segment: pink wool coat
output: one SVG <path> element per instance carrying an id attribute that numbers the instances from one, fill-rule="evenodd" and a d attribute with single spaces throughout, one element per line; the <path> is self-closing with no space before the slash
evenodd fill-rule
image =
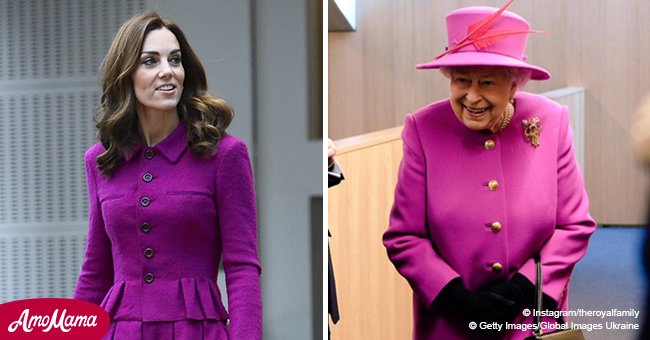
<path id="1" fill-rule="evenodd" d="M 470 130 L 457 119 L 448 100 L 433 103 L 406 117 L 403 132 L 403 155 L 388 229 L 383 236 L 389 257 L 400 274 L 406 278 L 414 292 L 414 339 L 470 339 L 477 338 L 464 321 L 452 320 L 431 307 L 442 288 L 458 276 L 469 290 L 477 290 L 489 284 L 511 278 L 516 273 L 520 273 L 534 283 L 536 274 L 533 254 L 540 253 L 543 270 L 544 293 L 556 300 L 560 310 L 566 310 L 569 279 L 574 266 L 585 254 L 589 237 L 595 230 L 595 222 L 589 214 L 589 204 L 581 173 L 575 158 L 567 108 L 541 96 L 519 91 L 516 96 L 516 112 L 511 122 L 503 131 L 493 134 Z M 522 119 L 539 118 L 542 128 L 539 147 L 535 148 L 524 137 Z M 506 338 L 520 340 L 532 332 L 508 331 Z M 532 323 L 532 319 L 518 315 L 515 323 Z M 491 191 L 488 183 L 494 180 L 499 186 Z"/>
<path id="2" fill-rule="evenodd" d="M 226 323 L 229 318 L 229 338 L 259 340 L 262 336 L 262 313 L 260 289 L 260 267 L 257 250 L 257 223 L 252 172 L 245 143 L 227 134 L 220 142 L 215 156 L 206 158 L 195 155 L 188 149 L 185 126 L 181 122 L 175 131 L 154 147 L 137 144 L 127 159 L 120 163 L 111 178 L 104 177 L 97 168 L 96 157 L 105 150 L 101 144 L 94 145 L 85 154 L 89 196 L 89 228 L 86 254 L 73 298 L 89 301 L 100 305 L 109 312 L 111 319 L 110 337 L 132 339 L 140 337 L 127 330 L 135 322 L 198 320 L 217 321 L 218 329 L 211 329 L 217 339 L 228 339 Z M 219 262 L 223 256 L 229 307 L 228 313 L 222 303 L 220 290 L 216 284 Z M 113 324 L 123 322 L 123 335 Z M 186 327 L 188 323 L 175 325 L 169 329 Z M 164 338 L 172 338 L 174 334 L 163 334 Z M 145 328 L 137 324 L 138 333 Z"/>

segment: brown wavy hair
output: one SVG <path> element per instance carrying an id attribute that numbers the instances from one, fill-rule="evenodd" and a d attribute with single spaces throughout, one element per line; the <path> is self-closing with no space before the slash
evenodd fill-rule
<path id="1" fill-rule="evenodd" d="M 105 175 L 110 177 L 118 165 L 129 153 L 134 143 L 140 139 L 137 114 L 135 108 L 136 100 L 131 76 L 138 66 L 140 55 L 145 38 L 150 31 L 165 28 L 174 34 L 180 45 L 182 65 L 185 71 L 184 89 L 177 107 L 179 118 L 187 127 L 188 147 L 197 154 L 205 157 L 213 155 L 220 140 L 233 119 L 234 113 L 232 108 L 225 100 L 213 97 L 208 91 L 205 70 L 180 28 L 173 22 L 163 18 L 154 12 L 143 12 L 132 17 L 120 27 L 105 57 L 101 67 L 101 78 L 102 90 L 101 101 L 96 113 L 98 139 L 107 150 L 97 157 L 98 168 Z"/>

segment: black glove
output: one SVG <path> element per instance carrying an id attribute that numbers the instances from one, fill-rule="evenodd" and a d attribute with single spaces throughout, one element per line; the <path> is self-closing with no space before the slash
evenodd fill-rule
<path id="1" fill-rule="evenodd" d="M 526 277 L 518 273 L 513 276 L 512 279 L 497 283 L 488 287 L 485 291 L 493 292 L 513 301 L 520 306 L 533 304 L 535 300 L 535 285 L 530 282 Z"/>
<path id="2" fill-rule="evenodd" d="M 443 288 L 434 303 L 434 308 L 437 308 L 447 314 L 460 316 L 468 321 L 482 322 L 480 321 L 502 323 L 511 322 L 519 311 L 518 307 L 515 302 L 494 292 L 486 291 L 473 292 L 464 287 L 460 278 L 453 280 Z"/>
<path id="3" fill-rule="evenodd" d="M 485 291 L 494 293 L 499 295 L 514 302 L 517 306 L 518 311 L 520 311 L 525 307 L 535 307 L 535 292 L 536 288 L 534 284 L 529 281 L 526 277 L 518 273 L 513 276 L 512 279 L 498 283 L 488 287 Z M 556 310 L 557 306 L 554 300 L 545 294 L 543 296 L 543 304 L 546 309 L 552 310 Z"/>

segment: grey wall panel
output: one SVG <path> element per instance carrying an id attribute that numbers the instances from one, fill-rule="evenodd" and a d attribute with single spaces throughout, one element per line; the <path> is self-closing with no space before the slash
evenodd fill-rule
<path id="1" fill-rule="evenodd" d="M 313 318 L 312 305 L 311 264 L 312 258 L 321 259 L 321 252 L 314 253 L 310 244 L 310 197 L 322 195 L 321 165 L 322 142 L 308 140 L 307 39 L 306 3 L 302 1 L 193 1 L 190 6 L 169 0 L 148 1 L 148 7 L 160 11 L 181 25 L 206 67 L 212 92 L 232 102 L 236 112 L 232 133 L 244 138 L 252 152 L 255 171 L 259 216 L 260 255 L 263 268 L 262 287 L 264 310 L 264 339 L 308 339 L 312 337 Z"/>
<path id="2" fill-rule="evenodd" d="M 176 22 L 181 28 L 206 69 L 209 88 L 213 94 L 226 100 L 235 108 L 235 118 L 228 132 L 246 141 L 250 151 L 254 151 L 253 114 L 254 100 L 252 34 L 251 9 L 250 0 L 194 0 L 190 2 L 181 2 L 173 0 L 151 0 L 146 3 L 148 9 L 154 10 Z"/>
<path id="3" fill-rule="evenodd" d="M 313 319 L 322 315 L 313 315 L 312 302 L 311 261 L 323 258 L 321 253 L 312 249 L 310 242 L 310 199 L 322 195 L 322 141 L 308 139 L 307 19 L 306 2 L 295 0 L 257 1 L 193 1 L 190 6 L 167 0 L 148 1 L 148 7 L 167 15 L 181 25 L 206 67 L 212 91 L 230 101 L 235 108 L 236 115 L 232 133 L 243 137 L 252 150 L 255 172 L 259 217 L 260 255 L 263 268 L 262 287 L 264 310 L 264 339 L 308 339 L 313 337 Z"/>
<path id="4" fill-rule="evenodd" d="M 264 171 L 263 180 L 258 187 L 258 197 L 262 204 L 260 208 L 260 218 L 264 223 L 260 232 L 262 236 L 262 256 L 267 269 L 264 279 L 264 291 L 267 305 L 282 307 L 265 313 L 266 325 L 281 325 L 270 329 L 265 334 L 271 339 L 311 339 L 313 319 L 323 317 L 312 313 L 312 294 L 319 294 L 311 290 L 311 257 L 321 258 L 323 254 L 315 253 L 310 244 L 310 197 L 322 195 L 322 140 L 308 140 L 309 114 L 308 110 L 307 45 L 307 3 L 301 0 L 255 1 L 257 81 L 257 111 L 258 167 Z M 289 327 L 286 320 L 291 320 Z"/>

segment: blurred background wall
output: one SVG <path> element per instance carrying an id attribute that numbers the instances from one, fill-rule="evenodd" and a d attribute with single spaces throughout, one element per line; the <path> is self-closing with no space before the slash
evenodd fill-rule
<path id="1" fill-rule="evenodd" d="M 235 119 L 228 132 L 246 141 L 253 161 L 257 191 L 265 339 L 307 339 L 322 334 L 322 170 L 322 1 L 279 0 L 265 1 L 200 0 L 187 2 L 165 0 L 113 1 L 88 0 L 26 1 L 0 0 L 0 139 L 0 302 L 33 297 L 71 297 L 85 249 L 87 209 L 83 151 L 96 142 L 92 111 L 99 101 L 98 68 L 116 30 L 130 15 L 145 9 L 155 10 L 179 23 L 206 69 L 212 93 L 229 101 L 235 107 Z"/>
<path id="2" fill-rule="evenodd" d="M 647 175 L 634 161 L 629 144 L 628 132 L 634 112 L 644 94 L 650 92 L 650 65 L 646 57 L 650 52 L 650 3 L 639 0 L 622 1 L 608 0 L 576 0 L 520 1 L 515 1 L 509 8 L 529 21 L 532 28 L 549 33 L 529 35 L 527 51 L 528 62 L 545 67 L 552 75 L 551 81 L 530 82 L 524 90 L 537 93 L 568 87 L 585 87 L 585 166 L 583 170 L 591 202 L 591 212 L 600 225 L 645 224 Z M 404 116 L 428 103 L 448 97 L 448 80 L 436 70 L 415 70 L 415 64 L 433 59 L 447 44 L 444 17 L 451 10 L 465 6 L 482 5 L 501 7 L 506 0 L 447 0 L 427 1 L 357 0 L 357 30 L 352 32 L 329 32 L 329 99 L 329 137 L 338 139 L 402 125 Z"/>

